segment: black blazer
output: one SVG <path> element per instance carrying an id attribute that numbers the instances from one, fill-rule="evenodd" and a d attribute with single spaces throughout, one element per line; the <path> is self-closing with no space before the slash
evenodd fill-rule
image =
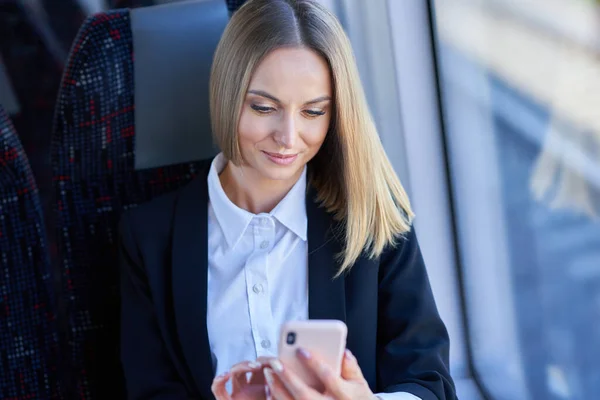
<path id="1" fill-rule="evenodd" d="M 207 178 L 210 162 L 206 161 L 198 177 L 179 191 L 158 198 L 126 213 L 121 221 L 120 238 L 122 312 L 121 351 L 129 399 L 213 399 L 210 387 L 214 376 L 206 324 L 207 300 L 207 221 L 208 201 Z M 337 226 L 331 216 L 314 202 L 314 192 L 309 189 L 306 204 L 308 224 L 309 319 L 340 319 L 348 325 L 347 346 L 356 357 L 373 392 L 407 391 L 424 399 L 455 399 L 455 388 L 448 369 L 449 340 L 446 329 L 437 311 L 415 233 L 411 232 L 394 248 L 390 248 L 377 260 L 361 257 L 347 274 L 337 279 L 332 279 L 338 267 L 334 257 L 342 250 L 342 242 L 334 236 Z"/>

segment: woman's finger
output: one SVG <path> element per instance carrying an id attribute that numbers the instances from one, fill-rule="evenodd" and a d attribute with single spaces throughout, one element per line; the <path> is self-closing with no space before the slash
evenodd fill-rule
<path id="1" fill-rule="evenodd" d="M 344 390 L 345 383 L 341 376 L 334 373 L 333 369 L 318 356 L 313 354 L 307 350 L 300 348 L 297 352 L 298 356 L 308 368 L 312 370 L 325 387 L 327 392 L 331 394 L 336 398 L 345 398 L 347 395 Z"/>
<path id="2" fill-rule="evenodd" d="M 230 373 L 226 372 L 214 378 L 211 386 L 211 390 L 213 394 L 217 400 L 231 400 L 231 397 L 227 391 L 226 384 L 230 377 Z"/>
<path id="3" fill-rule="evenodd" d="M 256 359 L 256 362 L 260 363 L 264 366 L 268 366 L 271 360 L 277 359 L 275 357 L 269 356 L 270 357 L 265 356 L 261 356 Z"/>
<path id="4" fill-rule="evenodd" d="M 269 368 L 264 368 L 264 374 L 266 382 L 266 394 L 267 400 L 294 400 L 294 398 L 288 391 L 285 386 L 274 372 Z"/>
<path id="5" fill-rule="evenodd" d="M 261 356 L 256 359 L 256 363 L 258 363 L 262 366 L 255 372 L 253 372 L 249 383 L 252 384 L 265 384 L 265 380 L 263 372 L 262 373 L 263 368 L 267 367 L 269 366 L 269 362 L 275 358 L 273 357 L 269 357 Z"/>
<path id="6" fill-rule="evenodd" d="M 249 383 L 248 382 L 247 374 L 251 372 L 254 376 L 254 373 L 259 372 L 262 367 L 261 363 L 253 362 L 248 362 L 247 361 L 236 364 L 231 368 L 230 373 L 232 381 L 232 388 L 233 392 L 237 392 Z"/>
<path id="7" fill-rule="evenodd" d="M 343 359 L 342 364 L 341 375 L 343 379 L 351 381 L 365 381 L 364 377 L 356 358 L 350 351 L 351 350 L 346 349 Z"/>
<path id="8" fill-rule="evenodd" d="M 320 393 L 310 387 L 304 382 L 292 371 L 284 367 L 282 363 L 276 359 L 270 362 L 271 369 L 274 373 L 274 376 L 278 377 L 288 391 L 294 399 L 322 399 L 323 397 Z"/>

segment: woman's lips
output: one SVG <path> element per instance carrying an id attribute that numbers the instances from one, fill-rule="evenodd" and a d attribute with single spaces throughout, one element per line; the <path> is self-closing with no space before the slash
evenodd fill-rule
<path id="1" fill-rule="evenodd" d="M 263 152 L 267 157 L 269 160 L 278 165 L 281 165 L 286 166 L 291 164 L 297 159 L 298 155 L 299 154 L 285 155 L 276 153 L 272 153 L 264 151 Z"/>

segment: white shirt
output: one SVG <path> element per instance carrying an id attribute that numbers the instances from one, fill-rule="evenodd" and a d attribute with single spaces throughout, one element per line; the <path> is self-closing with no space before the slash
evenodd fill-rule
<path id="1" fill-rule="evenodd" d="M 308 319 L 308 265 L 307 218 L 305 204 L 306 168 L 297 182 L 279 204 L 269 213 L 253 214 L 236 206 L 226 195 L 218 177 L 228 161 L 220 154 L 213 160 L 208 177 L 209 207 L 208 218 L 208 284 L 207 321 L 209 340 L 216 374 L 221 374 L 240 361 L 253 360 L 260 356 L 276 356 L 279 331 L 284 321 Z M 381 399 L 408 400 L 421 400 L 416 396 L 406 393 L 378 394 Z"/>

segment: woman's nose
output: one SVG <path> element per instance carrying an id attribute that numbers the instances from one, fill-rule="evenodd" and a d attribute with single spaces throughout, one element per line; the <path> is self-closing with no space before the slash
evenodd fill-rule
<path id="1" fill-rule="evenodd" d="M 294 116 L 286 116 L 282 121 L 281 125 L 277 131 L 274 136 L 275 141 L 281 146 L 287 149 L 293 148 L 295 144 L 298 137 L 298 133 L 297 131 L 298 125 L 295 120 Z"/>

